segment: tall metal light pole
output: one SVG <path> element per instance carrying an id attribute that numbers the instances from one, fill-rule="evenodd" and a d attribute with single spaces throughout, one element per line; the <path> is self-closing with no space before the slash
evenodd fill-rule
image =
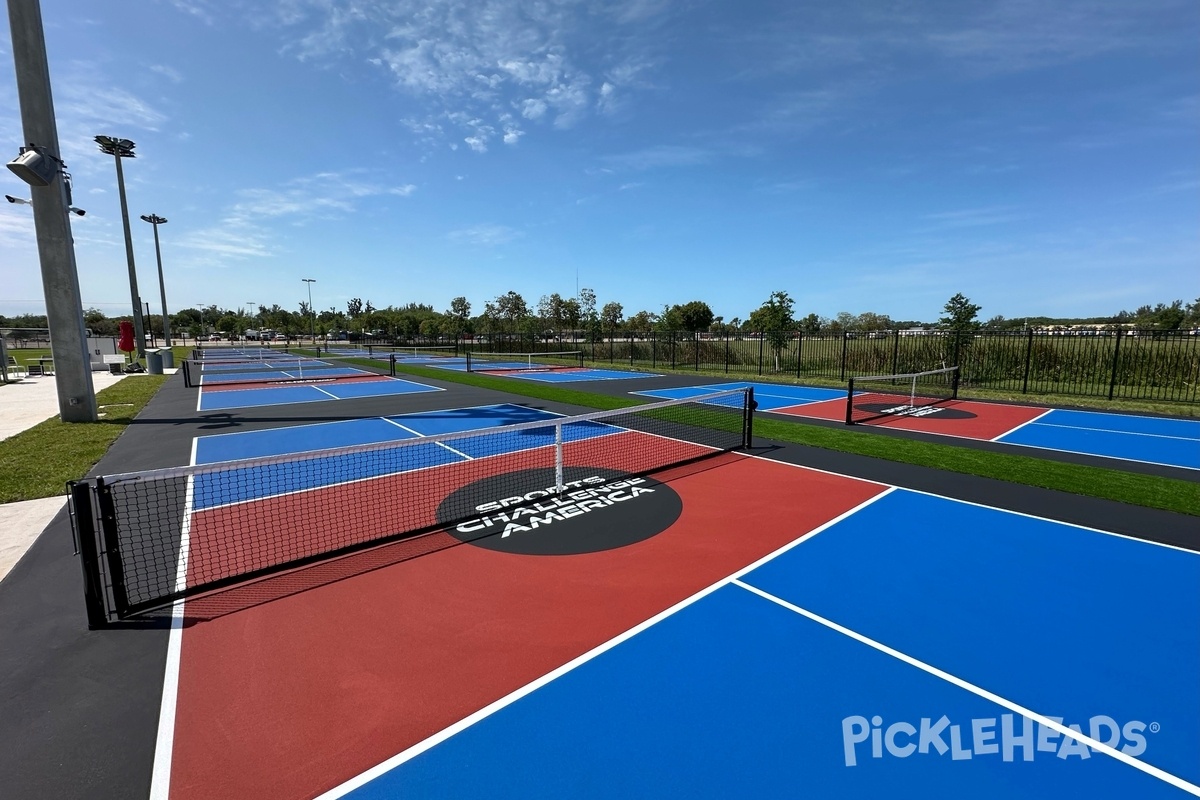
<path id="1" fill-rule="evenodd" d="M 30 185 L 42 282 L 57 374 L 56 389 L 60 415 L 63 422 L 93 422 L 97 420 L 97 410 L 90 368 L 90 357 L 82 313 L 81 297 L 68 212 L 70 203 L 65 175 L 60 169 L 58 179 Z M 24 143 L 42 148 L 46 157 L 56 159 L 60 154 L 41 12 L 38 0 L 8 0 L 7 6 Z"/>
<path id="2" fill-rule="evenodd" d="M 156 255 L 162 307 L 164 338 L 164 346 L 168 348 L 172 347 L 165 290 L 158 230 L 158 225 L 168 223 L 167 219 L 154 214 L 140 216 L 142 220 L 154 226 L 154 234 Z"/>
<path id="3" fill-rule="evenodd" d="M 135 143 L 127 139 L 120 139 L 108 136 L 98 135 L 94 139 L 102 152 L 114 156 L 115 161 L 127 257 L 133 313 L 133 320 L 138 356 L 145 357 L 145 333 L 140 305 L 133 248 L 123 176 L 122 158 L 134 158 Z"/>
<path id="4" fill-rule="evenodd" d="M 317 281 L 314 279 L 304 278 L 302 279 L 308 286 L 308 308 L 310 315 L 310 334 L 314 347 L 316 343 L 315 338 L 315 315 L 312 305 L 311 284 Z"/>

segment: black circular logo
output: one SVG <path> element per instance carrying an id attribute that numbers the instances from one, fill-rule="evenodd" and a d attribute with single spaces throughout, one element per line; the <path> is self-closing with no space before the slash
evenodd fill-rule
<path id="1" fill-rule="evenodd" d="M 854 407 L 858 410 L 870 413 L 899 417 L 920 418 L 929 418 L 949 420 L 959 420 L 976 418 L 976 414 L 959 408 L 938 406 L 917 406 L 899 405 L 892 403 L 856 403 Z"/>
<path id="2" fill-rule="evenodd" d="M 556 492 L 554 468 L 524 470 L 488 477 L 456 490 L 439 504 L 438 520 L 451 525 L 446 530 L 461 541 L 492 550 L 526 555 L 570 555 L 610 550 L 645 540 L 669 528 L 682 514 L 682 499 L 667 485 L 648 477 L 631 477 L 607 468 L 567 467 L 563 470 L 563 491 Z"/>

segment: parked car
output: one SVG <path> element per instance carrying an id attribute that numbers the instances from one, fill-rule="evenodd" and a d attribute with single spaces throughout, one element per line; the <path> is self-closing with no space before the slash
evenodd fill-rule
<path id="1" fill-rule="evenodd" d="M 276 333 L 273 337 L 275 341 L 286 341 L 290 338 L 284 333 Z"/>
<path id="2" fill-rule="evenodd" d="M 222 341 L 221 335 L 216 333 L 208 335 L 208 341 L 213 342 L 217 342 Z"/>

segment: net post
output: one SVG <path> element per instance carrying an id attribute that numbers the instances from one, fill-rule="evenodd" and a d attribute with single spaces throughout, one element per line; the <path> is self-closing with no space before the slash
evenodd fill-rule
<path id="1" fill-rule="evenodd" d="M 556 494 L 561 496 L 564 490 L 563 461 L 563 424 L 560 422 L 555 424 L 555 482 Z"/>
<path id="2" fill-rule="evenodd" d="M 955 370 L 951 373 L 951 399 L 957 401 L 960 382 L 961 367 L 956 366 Z"/>
<path id="3" fill-rule="evenodd" d="M 191 375 L 190 360 L 184 359 L 181 366 L 183 372 L 185 388 L 192 388 L 193 386 Z"/>
<path id="4" fill-rule="evenodd" d="M 853 408 L 854 386 L 854 378 L 850 377 L 848 385 L 848 390 L 845 423 L 847 425 L 853 425 Z"/>
<path id="5" fill-rule="evenodd" d="M 389 376 L 396 377 L 396 356 L 394 352 L 389 355 Z"/>
<path id="6" fill-rule="evenodd" d="M 473 371 L 472 368 L 472 354 L 469 350 L 465 355 L 465 372 L 469 373 Z"/>
<path id="7" fill-rule="evenodd" d="M 88 630 L 96 630 L 106 627 L 109 622 L 104 604 L 103 583 L 100 568 L 100 560 L 96 537 L 95 521 L 91 485 L 81 481 L 72 481 L 67 484 L 70 503 L 71 519 L 84 580 L 84 600 Z"/>
<path id="8" fill-rule="evenodd" d="M 750 385 L 746 391 L 744 417 L 744 439 L 743 444 L 744 448 L 749 449 L 753 447 L 753 416 L 757 406 L 754 396 L 754 388 Z"/>
<path id="9" fill-rule="evenodd" d="M 101 551 L 107 555 L 107 562 L 115 611 L 118 617 L 122 616 L 129 607 L 128 597 L 125 585 L 124 573 L 118 546 L 119 536 L 115 507 L 110 488 L 102 476 L 95 481 L 95 495 L 97 502 L 102 538 Z"/>

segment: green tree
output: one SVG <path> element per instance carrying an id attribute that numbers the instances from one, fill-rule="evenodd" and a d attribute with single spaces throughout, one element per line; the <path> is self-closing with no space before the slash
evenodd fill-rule
<path id="1" fill-rule="evenodd" d="M 448 322 L 449 333 L 456 338 L 461 336 L 468 331 L 470 324 L 471 303 L 463 296 L 452 298 L 449 310 L 445 312 Z"/>
<path id="2" fill-rule="evenodd" d="M 519 293 L 511 290 L 505 294 L 498 296 L 495 301 L 495 306 L 497 318 L 505 323 L 509 331 L 514 332 L 522 331 L 525 320 L 530 317 L 529 307 L 524 299 Z"/>
<path id="3" fill-rule="evenodd" d="M 643 334 L 647 333 L 654 329 L 659 320 L 658 316 L 652 312 L 642 310 L 629 317 L 625 324 L 634 331 Z"/>
<path id="4" fill-rule="evenodd" d="M 707 331 L 712 323 L 715 315 L 708 305 L 702 301 L 694 300 L 682 305 L 664 306 L 664 311 L 659 321 L 659 327 L 668 330 L 676 331 L 680 330 L 690 332 Z"/>
<path id="5" fill-rule="evenodd" d="M 799 321 L 799 327 L 804 334 L 813 335 L 819 333 L 822 327 L 822 322 L 820 317 L 816 313 L 811 313 Z"/>
<path id="6" fill-rule="evenodd" d="M 589 334 L 595 331 L 599 324 L 600 320 L 600 315 L 597 311 L 597 296 L 594 290 L 585 287 L 579 290 L 578 302 L 580 310 L 580 319 Z"/>
<path id="7" fill-rule="evenodd" d="M 573 339 L 575 338 L 575 333 L 579 327 L 583 313 L 580 303 L 576 298 L 569 298 L 563 301 L 561 309 L 562 317 L 562 321 L 568 331 L 570 331 Z"/>
<path id="8" fill-rule="evenodd" d="M 623 320 L 623 305 L 614 301 L 605 304 L 602 309 L 600 315 L 600 323 L 604 330 L 611 332 L 620 326 Z"/>
<path id="9" fill-rule="evenodd" d="M 973 333 L 981 327 L 978 316 L 981 306 L 971 303 L 969 299 L 959 292 L 948 300 L 943 309 L 945 316 L 939 318 L 939 328 L 959 333 Z"/>
<path id="10" fill-rule="evenodd" d="M 780 370 L 781 352 L 788 346 L 795 324 L 793 317 L 794 302 L 786 291 L 774 291 L 761 307 L 750 314 L 751 325 L 763 334 L 774 355 L 776 372 Z"/>

